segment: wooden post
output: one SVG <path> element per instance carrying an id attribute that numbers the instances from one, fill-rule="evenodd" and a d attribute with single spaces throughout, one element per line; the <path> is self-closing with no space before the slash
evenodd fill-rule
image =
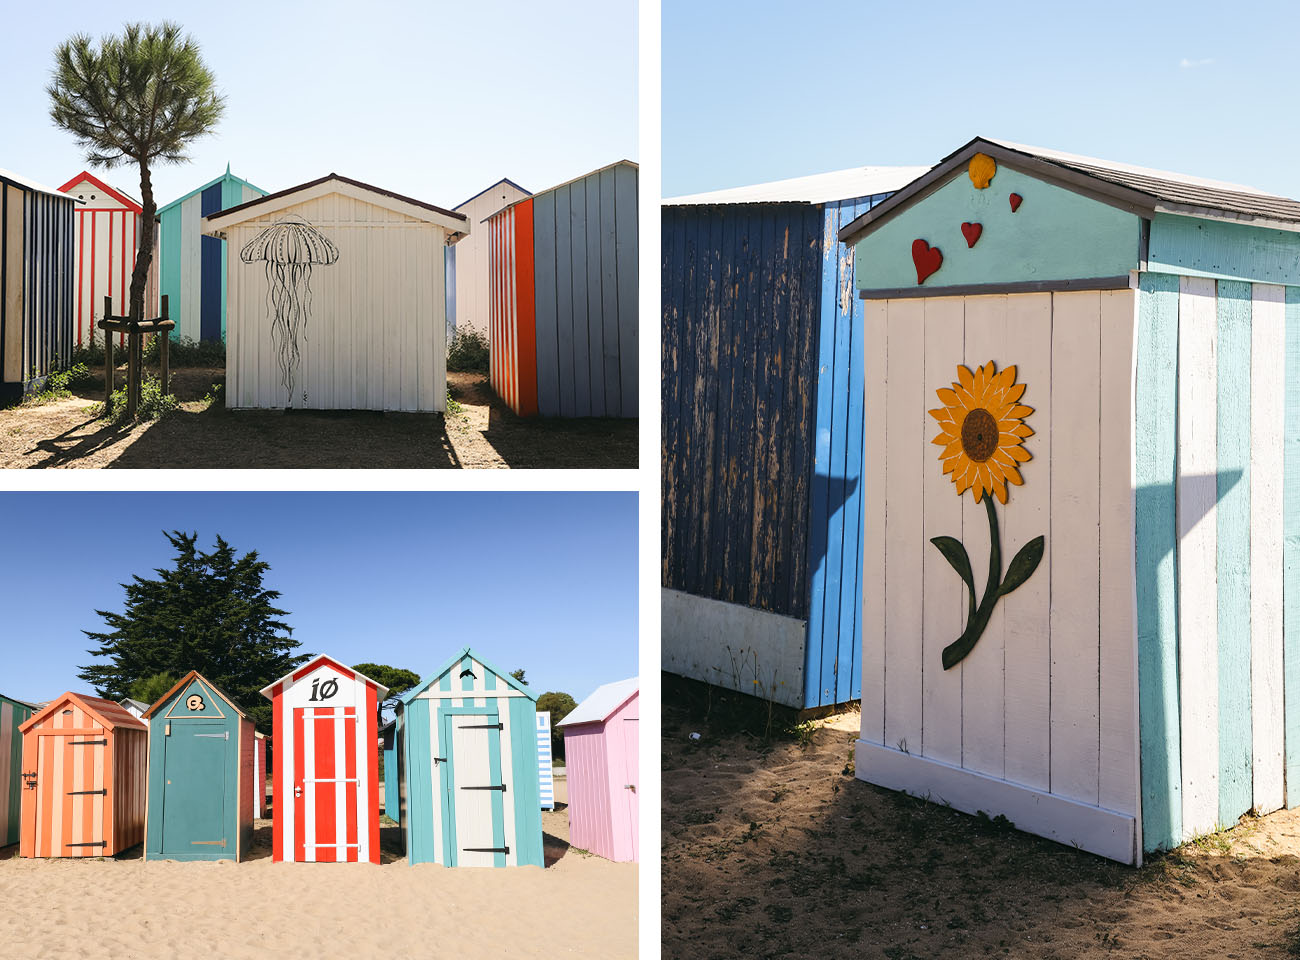
<path id="1" fill-rule="evenodd" d="M 112 333 L 109 329 L 104 329 L 105 361 L 105 413 L 107 413 L 113 391 L 113 356 Z M 104 311 L 103 318 L 107 320 L 111 319 L 111 297 L 104 296 Z"/>
<path id="2" fill-rule="evenodd" d="M 159 349 L 161 390 L 164 397 L 169 391 L 169 350 L 170 330 L 164 330 L 159 334 L 154 334 L 162 337 Z M 166 322 L 169 318 L 169 309 L 168 296 L 164 294 L 161 298 L 161 319 Z"/>

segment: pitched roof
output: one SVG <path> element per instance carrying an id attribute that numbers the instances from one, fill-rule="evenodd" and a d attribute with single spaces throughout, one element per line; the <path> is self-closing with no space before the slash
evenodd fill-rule
<path id="1" fill-rule="evenodd" d="M 603 722 L 639 691 L 639 677 L 633 677 L 628 679 L 603 685 L 599 687 L 562 720 L 556 726 L 570 726 L 586 723 Z"/>
<path id="2" fill-rule="evenodd" d="M 0 694 L 0 699 L 8 701 L 15 704 L 29 709 L 35 711 L 39 709 L 39 705 L 18 699 L 4 694 Z"/>
<path id="3" fill-rule="evenodd" d="M 1087 157 L 978 136 L 940 161 L 936 166 L 840 230 L 839 240 L 852 243 L 909 204 L 939 187 L 977 152 L 984 152 L 1002 164 L 1145 217 L 1164 213 L 1300 232 L 1300 201 L 1263 193 L 1255 188 Z"/>
<path id="4" fill-rule="evenodd" d="M 852 199 L 897 191 L 930 169 L 923 166 L 863 166 L 782 180 L 666 198 L 662 202 L 662 206 L 708 205 L 797 202 L 816 204 Z"/>
<path id="5" fill-rule="evenodd" d="M 69 180 L 59 188 L 60 192 L 68 193 L 72 187 L 83 181 L 89 181 L 100 189 L 127 206 L 132 208 L 137 213 L 142 213 L 142 204 L 129 194 L 107 183 L 89 172 L 84 170 Z"/>
<path id="6" fill-rule="evenodd" d="M 639 171 L 639 164 L 633 161 L 622 159 L 581 174 L 563 182 L 547 188 L 529 196 L 534 197 L 539 197 L 555 191 L 589 177 L 620 166 L 627 166 Z M 485 222 L 529 198 L 522 198 L 506 205 L 480 222 Z"/>
<path id="7" fill-rule="evenodd" d="M 129 711 L 133 709 L 140 711 L 140 715 L 144 715 L 149 709 L 149 705 L 145 703 L 129 697 L 125 697 L 116 702 L 125 708 Z"/>
<path id="8" fill-rule="evenodd" d="M 382 700 L 386 697 L 389 688 L 368 677 L 343 663 L 325 654 L 318 654 L 313 657 L 289 673 L 279 678 L 260 690 L 260 694 L 268 699 L 274 699 L 274 689 L 286 681 L 295 680 L 315 670 L 319 664 L 323 662 L 327 663 L 337 671 L 349 677 L 359 679 L 368 684 L 375 686 L 379 692 L 378 699 Z"/>
<path id="9" fill-rule="evenodd" d="M 228 695 L 196 670 L 191 670 L 184 676 L 169 690 L 152 705 L 147 707 L 143 715 L 143 719 L 150 719 L 154 713 L 193 680 L 197 679 L 221 698 L 242 718 L 247 719 L 247 715 L 240 708 Z"/>
<path id="10" fill-rule="evenodd" d="M 408 704 L 467 657 L 477 662 L 507 683 L 509 687 L 522 693 L 535 702 L 538 697 L 526 685 L 522 684 L 509 674 L 498 669 L 475 652 L 472 648 L 467 646 L 450 658 L 435 672 L 426 679 L 423 679 L 399 698 L 403 705 Z"/>
<path id="11" fill-rule="evenodd" d="M 177 199 L 161 207 L 157 211 L 158 215 L 182 203 L 190 197 L 226 180 L 230 180 L 247 187 L 261 194 L 265 195 L 266 191 L 230 173 L 230 165 L 228 164 L 226 172 L 219 176 L 191 190 Z"/>
<path id="12" fill-rule="evenodd" d="M 49 702 L 20 726 L 20 730 L 25 732 L 68 702 L 73 702 L 95 717 L 106 727 L 110 729 L 120 727 L 132 729 L 147 730 L 147 726 L 117 703 L 106 699 L 75 693 L 69 691 Z"/>
<path id="13" fill-rule="evenodd" d="M 0 182 L 8 182 L 23 189 L 47 194 L 76 203 L 85 203 L 63 193 L 57 189 L 30 179 L 8 170 L 0 168 Z"/>
<path id="14" fill-rule="evenodd" d="M 508 178 L 501 178 L 501 179 L 489 185 L 461 203 L 456 205 L 453 209 L 458 211 L 462 208 L 494 188 L 502 184 L 507 184 L 526 195 L 526 197 L 532 196 L 531 192 L 521 186 Z"/>

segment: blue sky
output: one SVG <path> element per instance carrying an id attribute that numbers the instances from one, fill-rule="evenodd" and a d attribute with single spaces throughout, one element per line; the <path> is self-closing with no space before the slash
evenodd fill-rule
<path id="1" fill-rule="evenodd" d="M 663 191 L 668 196 L 871 164 L 931 164 L 977 134 L 1248 185 L 1300 198 L 1300 127 L 1294 122 L 1300 7 L 1294 4 L 1237 0 L 1227 5 L 1199 0 L 1074 4 L 1023 1 L 831 4 L 825 0 L 701 3 L 696 0 L 663 0 Z"/>
<path id="2" fill-rule="evenodd" d="M 255 549 L 271 567 L 264 584 L 283 593 L 279 602 L 304 652 L 327 653 L 347 663 L 381 662 L 427 674 L 467 644 L 505 672 L 523 667 L 534 691 L 564 690 L 580 700 L 599 684 L 637 675 L 636 495 L 629 493 L 6 493 L 0 494 L 6 549 L 0 552 L 0 607 L 5 613 L 0 648 L 0 691 L 20 699 L 46 700 L 67 689 L 87 690 L 76 674 L 91 645 L 80 630 L 103 627 L 94 610 L 122 611 L 124 594 L 120 584 L 170 564 L 172 549 L 161 530 L 197 531 L 207 547 L 219 533 L 241 553 Z"/>
<path id="3" fill-rule="evenodd" d="M 454 206 L 505 175 L 535 192 L 621 158 L 636 159 L 636 35 L 634 0 L 567 0 L 562 5 L 513 0 L 411 2 L 319 0 L 311 4 L 240 0 L 187 4 L 146 0 L 23 4 L 5 13 L 0 45 L 0 166 L 56 188 L 86 167 L 71 135 L 50 123 L 45 90 L 56 45 L 78 30 L 99 38 L 131 20 L 175 19 L 195 37 L 229 102 L 216 134 L 195 143 L 192 163 L 159 168 L 152 176 L 160 206 L 220 175 L 226 169 L 272 192 L 335 172 L 443 206 Z M 104 176 L 138 197 L 139 174 L 119 167 Z"/>

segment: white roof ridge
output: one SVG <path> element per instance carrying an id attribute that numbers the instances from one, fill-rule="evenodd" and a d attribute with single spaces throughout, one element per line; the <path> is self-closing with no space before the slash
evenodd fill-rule
<path id="1" fill-rule="evenodd" d="M 798 202 L 821 203 L 894 192 L 930 170 L 931 166 L 906 166 L 864 165 L 754 184 L 664 198 L 662 202 L 664 206 L 681 205 L 779 202 Z"/>

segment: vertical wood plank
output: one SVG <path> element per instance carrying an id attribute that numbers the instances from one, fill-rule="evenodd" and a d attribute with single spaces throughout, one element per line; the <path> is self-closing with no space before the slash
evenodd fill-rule
<path id="1" fill-rule="evenodd" d="M 621 394 L 619 414 L 624 417 L 637 417 L 639 409 L 639 384 L 638 250 L 637 207 L 638 185 L 638 170 L 622 164 L 614 170 L 614 193 L 616 214 L 615 235 L 615 253 L 617 258 L 616 299 L 618 315 L 618 360 Z"/>
<path id="2" fill-rule="evenodd" d="M 592 227 L 598 224 L 601 246 L 601 270 L 602 312 L 604 327 L 603 340 L 605 348 L 605 390 L 607 398 L 613 393 L 621 398 L 618 408 L 607 411 L 607 415 L 622 416 L 621 401 L 624 388 L 621 381 L 620 357 L 623 349 L 620 335 L 618 290 L 619 268 L 617 245 L 617 221 L 614 170 L 608 169 L 594 175 L 599 180 L 599 219 L 591 217 Z"/>
<path id="3" fill-rule="evenodd" d="M 1283 481 L 1283 621 L 1286 778 L 1287 790 L 1286 802 L 1289 807 L 1300 805 L 1300 288 L 1289 286 L 1285 288 L 1285 417 Z"/>
<path id="4" fill-rule="evenodd" d="M 574 318 L 573 311 L 570 188 L 565 186 L 554 191 L 555 267 L 555 282 L 556 300 L 555 317 L 557 336 L 557 371 L 559 406 L 558 415 L 565 417 L 576 416 L 576 397 L 574 367 Z"/>
<path id="5" fill-rule="evenodd" d="M 600 232 L 598 228 L 600 204 L 598 178 L 586 177 L 580 185 L 574 184 L 575 193 L 582 191 L 585 217 L 584 236 L 586 246 L 584 267 L 585 303 L 589 340 L 588 373 L 594 414 L 605 416 L 611 407 L 611 398 L 608 392 L 609 386 L 605 381 L 604 354 L 615 346 L 606 343 L 601 293 L 602 260 Z M 672 273 L 671 277 L 680 278 L 681 273 Z M 579 295 L 575 286 L 575 299 Z"/>
<path id="6" fill-rule="evenodd" d="M 556 215 L 555 196 L 553 192 L 538 196 L 534 201 L 534 227 L 536 263 L 536 324 L 538 379 L 538 412 L 543 416 L 557 416 L 560 411 L 560 388 L 558 380 L 558 343 L 556 309 L 556 245 L 555 222 Z"/>
<path id="7" fill-rule="evenodd" d="M 1008 505 L 1001 512 L 1006 541 L 1002 547 L 1004 568 L 1020 547 L 1039 535 L 1046 537 L 1046 548 L 1037 570 L 1022 586 L 999 601 L 1004 617 L 1004 666 L 1007 695 L 1005 709 L 1005 779 L 1044 791 L 1050 787 L 1051 599 L 1053 534 L 1051 516 L 1053 419 L 1052 362 L 1053 315 L 1051 293 L 1036 293 L 1007 297 L 1006 349 L 998 359 L 1017 366 L 1016 382 L 1027 385 L 1021 401 L 1035 410 L 1025 423 L 1036 431 L 1023 445 L 1033 458 L 1021 466 L 1022 486 L 1008 487 Z"/>
<path id="8" fill-rule="evenodd" d="M 1284 720 L 1283 698 L 1282 593 L 1283 583 L 1282 500 L 1283 432 L 1285 409 L 1285 314 L 1284 287 L 1255 283 L 1252 302 L 1251 413 L 1251 537 L 1250 576 L 1251 588 L 1252 721 L 1254 804 L 1258 813 L 1267 813 L 1283 806 Z"/>
<path id="9" fill-rule="evenodd" d="M 863 543 L 862 619 L 863 625 L 861 739 L 884 745 L 884 667 L 886 560 L 885 552 L 887 403 L 888 373 L 886 336 L 888 309 L 886 301 L 871 300 L 864 304 L 864 347 L 866 406 L 873 414 L 866 418 L 864 427 L 865 491 Z"/>
<path id="10" fill-rule="evenodd" d="M 575 416 L 586 417 L 601 414 L 599 408 L 593 409 L 593 392 L 603 396 L 603 384 L 594 391 L 590 376 L 589 358 L 591 350 L 586 294 L 587 287 L 586 258 L 587 243 L 586 234 L 587 219 L 585 186 L 581 181 L 564 189 L 568 196 L 571 246 L 566 254 L 569 265 L 567 275 L 570 281 L 571 294 L 574 396 L 575 400 Z"/>
<path id="11" fill-rule="evenodd" d="M 1218 826 L 1218 750 L 1217 523 L 1215 508 L 1218 495 L 1216 448 L 1217 417 L 1216 288 L 1212 279 L 1186 277 L 1180 278 L 1178 404 L 1178 446 L 1179 468 L 1177 501 L 1180 646 L 1179 666 L 1182 749 L 1181 765 L 1184 836 L 1212 832 Z"/>

